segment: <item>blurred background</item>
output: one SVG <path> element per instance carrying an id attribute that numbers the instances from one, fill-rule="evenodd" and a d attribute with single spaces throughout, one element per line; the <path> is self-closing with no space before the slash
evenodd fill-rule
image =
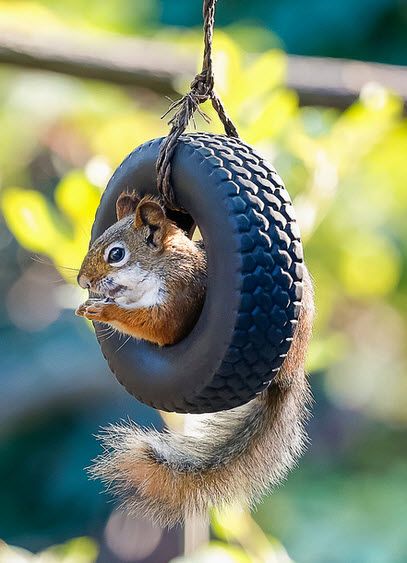
<path id="1" fill-rule="evenodd" d="M 212 516 L 212 543 L 187 561 L 337 563 L 399 563 L 407 561 L 407 290 L 407 68 L 407 4 L 401 0 L 345 0 L 335 3 L 318 0 L 255 0 L 249 3 L 221 0 L 218 7 L 215 58 L 216 87 L 244 140 L 254 145 L 274 163 L 294 200 L 302 230 L 308 264 L 315 281 L 318 315 L 308 365 L 315 398 L 314 415 L 308 427 L 312 441 L 307 454 L 282 488 L 268 497 L 252 515 L 238 510 Z M 201 0 L 148 0 L 54 0 L 0 1 L 0 540 L 0 562 L 166 562 L 181 554 L 181 532 L 164 533 L 142 521 L 132 521 L 117 512 L 99 483 L 88 481 L 84 469 L 100 451 L 95 435 L 103 425 L 129 417 L 145 425 L 161 425 L 160 415 L 129 398 L 108 372 L 89 324 L 72 313 L 84 296 L 75 284 L 75 271 L 85 253 L 96 205 L 112 171 L 135 146 L 168 130 L 160 115 L 187 89 L 201 56 Z M 198 117 L 198 129 L 221 130 L 209 106 L 203 109 L 214 118 L 209 127 Z"/>

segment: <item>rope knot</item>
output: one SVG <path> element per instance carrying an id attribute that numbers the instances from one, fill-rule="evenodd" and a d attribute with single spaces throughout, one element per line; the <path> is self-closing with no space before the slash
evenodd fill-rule
<path id="1" fill-rule="evenodd" d="M 214 83 L 213 73 L 208 69 L 203 69 L 200 73 L 196 75 L 190 86 L 191 90 L 191 94 L 196 95 L 199 99 L 201 103 L 210 99 L 213 91 Z"/>
<path id="2" fill-rule="evenodd" d="M 214 76 L 212 66 L 212 44 L 216 0 L 204 0 L 203 4 L 204 26 L 204 52 L 202 69 L 200 73 L 195 76 L 190 86 L 190 92 L 183 96 L 180 100 L 173 102 L 163 117 L 175 110 L 174 114 L 170 120 L 171 130 L 161 144 L 157 161 L 157 185 L 160 193 L 168 207 L 177 210 L 175 195 L 170 181 L 171 167 L 171 160 L 174 153 L 178 139 L 184 132 L 190 120 L 194 120 L 194 113 L 198 112 L 205 121 L 210 122 L 209 118 L 200 108 L 200 104 L 210 100 L 224 127 L 225 133 L 229 136 L 238 138 L 237 130 L 227 115 L 221 101 L 214 92 Z"/>

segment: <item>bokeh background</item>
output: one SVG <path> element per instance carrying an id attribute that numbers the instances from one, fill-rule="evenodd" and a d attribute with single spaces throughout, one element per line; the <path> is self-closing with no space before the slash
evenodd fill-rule
<path id="1" fill-rule="evenodd" d="M 287 0 L 219 1 L 215 46 L 216 87 L 244 139 L 253 144 L 274 163 L 293 197 L 304 238 L 306 257 L 315 282 L 318 313 L 308 367 L 315 397 L 314 416 L 308 427 L 312 440 L 307 454 L 282 488 L 267 498 L 252 515 L 237 509 L 212 517 L 212 543 L 190 561 L 336 563 L 401 563 L 407 561 L 407 291 L 407 123 L 402 92 L 372 77 L 363 65 L 356 67 L 359 78 L 357 97 L 349 108 L 347 96 L 331 101 L 320 92 L 304 98 L 287 81 L 292 55 L 345 58 L 399 65 L 391 75 L 407 87 L 407 7 L 402 0 L 345 0 L 338 2 Z M 112 171 L 135 145 L 168 131 L 160 116 L 169 105 L 166 94 L 175 99 L 186 90 L 201 53 L 201 0 L 46 0 L 0 1 L 0 540 L 0 562 L 168 561 L 182 553 L 180 531 L 168 534 L 122 516 L 101 492 L 100 484 L 88 480 L 83 469 L 100 450 L 94 436 L 101 426 L 128 416 L 146 425 L 161 425 L 160 415 L 128 397 L 108 372 L 89 325 L 72 312 L 84 296 L 75 285 L 75 272 L 86 250 L 91 222 L 101 193 Z M 67 57 L 96 56 L 114 52 L 120 61 L 144 63 L 137 85 L 115 84 L 107 69 L 106 80 L 69 76 L 69 65 L 60 62 L 61 73 L 29 69 L 7 59 L 5 45 L 46 53 L 63 51 Z M 329 77 L 302 59 L 296 61 L 304 76 L 329 87 Z M 156 80 L 149 69 L 168 67 L 168 76 Z M 216 117 L 208 127 L 199 117 L 197 127 L 220 132 Z"/>

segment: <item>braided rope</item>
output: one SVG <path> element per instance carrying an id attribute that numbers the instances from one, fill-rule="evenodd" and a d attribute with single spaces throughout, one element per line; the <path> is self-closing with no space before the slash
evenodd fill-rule
<path id="1" fill-rule="evenodd" d="M 215 8 L 217 0 L 204 0 L 203 4 L 204 32 L 204 51 L 202 69 L 200 73 L 196 75 L 190 86 L 190 91 L 179 100 L 173 103 L 163 117 L 176 110 L 169 122 L 171 128 L 169 133 L 161 145 L 157 161 L 157 184 L 159 192 L 168 206 L 173 209 L 179 209 L 176 204 L 174 192 L 170 181 L 171 171 L 171 163 L 176 147 L 178 139 L 184 132 L 196 111 L 208 122 L 208 118 L 200 109 L 199 105 L 210 99 L 213 107 L 217 113 L 223 125 L 227 136 L 238 138 L 238 133 L 232 121 L 227 115 L 224 107 L 221 101 L 214 91 L 214 79 L 212 53 L 213 34 L 215 18 Z"/>

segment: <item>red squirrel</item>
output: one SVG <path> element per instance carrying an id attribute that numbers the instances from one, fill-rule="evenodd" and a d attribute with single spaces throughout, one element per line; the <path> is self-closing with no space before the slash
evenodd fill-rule
<path id="1" fill-rule="evenodd" d="M 244 406 L 205 417 L 195 436 L 170 431 L 143 430 L 134 424 L 111 426 L 103 437 L 104 453 L 96 459 L 90 471 L 94 477 L 98 477 L 116 492 L 127 512 L 145 514 L 161 525 L 171 526 L 183 521 L 186 514 L 203 513 L 210 507 L 238 501 L 250 504 L 259 499 L 264 492 L 281 481 L 303 452 L 306 437 L 303 426 L 307 417 L 311 396 L 304 369 L 306 352 L 311 335 L 314 312 L 312 283 L 308 271 L 304 269 L 304 290 L 299 319 L 290 349 L 277 375 L 266 391 Z M 97 294 L 98 298 L 90 299 L 79 307 L 75 313 L 91 320 L 105 323 L 125 334 L 163 346 L 173 344 L 185 337 L 197 321 L 204 301 L 206 284 L 206 254 L 203 246 L 190 240 L 184 232 L 167 218 L 164 206 L 153 196 L 138 197 L 136 193 L 123 193 L 118 198 L 116 208 L 118 220 L 92 244 L 82 264 L 78 277 L 79 285 Z"/>

